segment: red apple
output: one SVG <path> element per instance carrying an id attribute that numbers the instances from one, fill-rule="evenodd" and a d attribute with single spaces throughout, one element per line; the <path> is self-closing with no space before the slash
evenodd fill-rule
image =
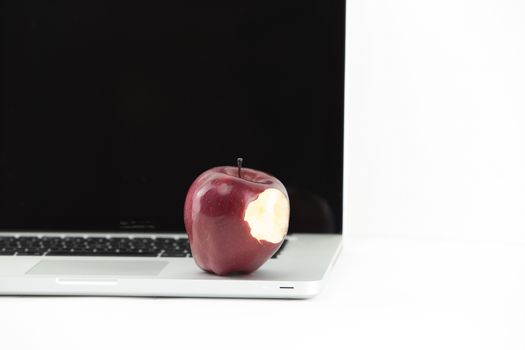
<path id="1" fill-rule="evenodd" d="M 235 273 L 249 273 L 254 271 L 266 262 L 280 247 L 288 230 L 290 208 L 288 194 L 283 184 L 276 178 L 264 172 L 241 167 L 242 159 L 238 159 L 238 167 L 226 166 L 212 168 L 198 176 L 187 193 L 184 210 L 184 220 L 189 239 L 192 254 L 197 265 L 203 270 L 220 275 Z"/>

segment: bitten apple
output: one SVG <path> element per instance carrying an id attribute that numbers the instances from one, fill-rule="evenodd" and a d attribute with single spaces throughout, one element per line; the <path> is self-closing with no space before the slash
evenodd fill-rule
<path id="1" fill-rule="evenodd" d="M 276 178 L 264 172 L 242 167 L 242 159 L 238 158 L 238 167 L 225 166 L 209 169 L 196 178 L 187 193 L 184 210 L 184 221 L 194 259 L 197 265 L 204 270 L 219 275 L 253 272 L 266 262 L 280 247 L 288 230 L 290 210 L 288 194 L 283 184 Z"/>

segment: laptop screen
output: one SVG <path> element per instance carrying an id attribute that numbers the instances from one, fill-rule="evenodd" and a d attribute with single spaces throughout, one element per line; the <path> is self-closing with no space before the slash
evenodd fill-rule
<path id="1" fill-rule="evenodd" d="M 344 0 L 241 0 L 116 1 L 73 1 L 5 0 L 3 5 L 0 140 L 0 230 L 61 231 L 184 232 L 183 207 L 186 193 L 193 180 L 206 169 L 221 165 L 236 165 L 236 157 L 244 157 L 244 166 L 265 171 L 280 179 L 289 191 L 291 208 L 290 232 L 342 232 Z"/>

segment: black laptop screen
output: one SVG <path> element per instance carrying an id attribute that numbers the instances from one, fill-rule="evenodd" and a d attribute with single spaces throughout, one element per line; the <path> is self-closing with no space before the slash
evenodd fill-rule
<path id="1" fill-rule="evenodd" d="M 244 157 L 244 166 L 272 173 L 287 186 L 291 200 L 290 232 L 341 232 L 342 219 L 344 0 L 262 0 L 242 1 L 234 0 L 118 1 L 104 0 L 75 1 L 5 0 L 2 6 L 0 153 L 0 230 L 59 231 L 122 231 L 183 232 L 183 204 L 189 185 L 203 171 L 217 165 L 235 165 L 236 157 Z"/>

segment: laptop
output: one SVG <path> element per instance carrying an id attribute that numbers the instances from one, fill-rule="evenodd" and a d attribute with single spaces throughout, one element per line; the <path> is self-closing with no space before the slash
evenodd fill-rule
<path id="1" fill-rule="evenodd" d="M 0 140 L 0 295 L 68 295 L 225 297 L 254 298 L 309 298 L 319 293 L 342 245 L 345 194 L 343 149 L 349 140 L 344 138 L 344 62 L 345 0 L 293 0 L 137 2 L 100 1 L 52 2 L 7 0 L 4 6 Z M 184 198 L 195 177 L 213 166 L 234 165 L 238 156 L 244 158 L 244 166 L 270 173 L 283 182 L 289 194 L 291 210 L 289 232 L 279 251 L 254 273 L 240 275 L 218 276 L 200 270 L 193 260 L 183 220 Z"/>

